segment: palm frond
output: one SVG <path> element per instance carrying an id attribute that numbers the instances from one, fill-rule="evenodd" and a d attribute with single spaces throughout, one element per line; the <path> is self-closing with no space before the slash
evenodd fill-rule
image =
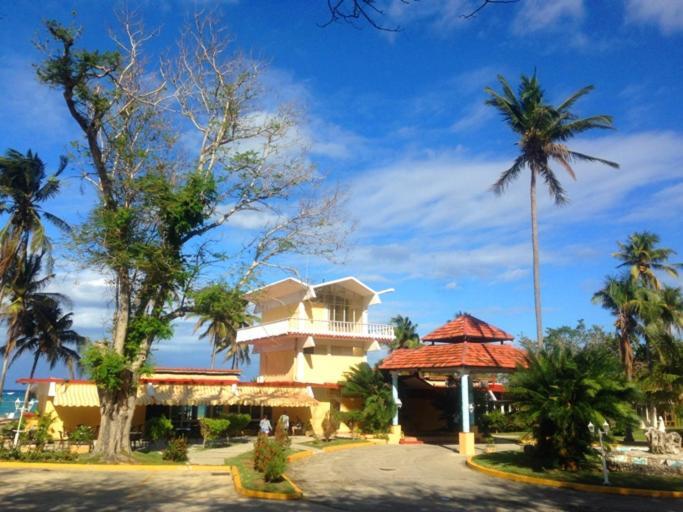
<path id="1" fill-rule="evenodd" d="M 497 196 L 504 192 L 512 181 L 518 177 L 525 164 L 524 156 L 520 155 L 515 160 L 515 161 L 511 167 L 502 173 L 498 180 L 493 184 L 492 189 Z"/>

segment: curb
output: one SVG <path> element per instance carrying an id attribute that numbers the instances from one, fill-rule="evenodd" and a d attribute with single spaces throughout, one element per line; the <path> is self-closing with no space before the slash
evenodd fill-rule
<path id="1" fill-rule="evenodd" d="M 293 462 L 304 459 L 308 458 L 316 454 L 316 452 L 311 450 L 303 450 L 305 451 L 300 451 L 288 456 L 287 458 L 288 462 Z"/>
<path id="2" fill-rule="evenodd" d="M 0 462 L 0 469 L 35 469 L 85 471 L 116 472 L 134 472 L 138 471 L 155 472 L 205 472 L 226 471 L 227 467 L 218 465 L 175 465 L 171 464 L 165 465 L 123 464 L 112 465 L 106 464 L 57 463 L 31 462 Z"/>
<path id="3" fill-rule="evenodd" d="M 378 444 L 371 442 L 363 442 L 343 444 L 334 446 L 322 447 L 320 450 L 325 453 L 329 453 L 359 448 L 371 446 L 375 446 Z"/>
<path id="4" fill-rule="evenodd" d="M 237 493 L 245 497 L 280 501 L 299 500 L 303 498 L 303 491 L 291 480 L 285 474 L 283 477 L 294 489 L 296 493 L 292 494 L 277 492 L 259 491 L 246 488 L 242 486 L 240 473 L 236 466 L 230 466 L 230 469 L 233 479 L 234 486 Z"/>
<path id="5" fill-rule="evenodd" d="M 558 488 L 562 488 L 586 492 L 599 493 L 627 496 L 633 496 L 659 498 L 671 498 L 678 499 L 683 498 L 683 491 L 674 491 L 643 489 L 620 487 L 614 487 L 561 481 L 516 474 L 486 467 L 478 464 L 473 461 L 472 457 L 468 457 L 466 462 L 467 466 L 474 470 L 497 478 L 529 484 L 547 486 Z"/>

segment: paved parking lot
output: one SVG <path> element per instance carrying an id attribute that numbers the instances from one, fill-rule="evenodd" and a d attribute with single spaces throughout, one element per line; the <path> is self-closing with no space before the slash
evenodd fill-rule
<path id="1" fill-rule="evenodd" d="M 650 499 L 591 494 L 520 484 L 490 477 L 467 469 L 462 458 L 446 447 L 422 445 L 418 446 L 378 446 L 318 455 L 293 464 L 289 474 L 305 491 L 306 501 L 282 502 L 243 499 L 236 494 L 227 471 L 210 472 L 182 471 L 127 472 L 79 471 L 67 468 L 56 470 L 24 469 L 0 469 L 0 511 L 163 511 L 184 512 L 224 510 L 229 511 L 300 511 L 304 512 L 363 511 L 417 512 L 428 511 L 555 511 L 662 512 L 683 511 L 683 500 Z"/>

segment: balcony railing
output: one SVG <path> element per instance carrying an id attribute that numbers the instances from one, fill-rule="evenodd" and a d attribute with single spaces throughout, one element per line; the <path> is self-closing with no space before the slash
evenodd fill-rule
<path id="1" fill-rule="evenodd" d="M 394 339 L 393 327 L 387 324 L 350 322 L 322 320 L 313 320 L 306 318 L 290 318 L 239 329 L 237 333 L 237 342 L 247 342 L 259 339 L 280 336 L 290 333 L 312 335 L 326 335 L 338 337 L 361 338 L 368 338 L 387 341 Z"/>

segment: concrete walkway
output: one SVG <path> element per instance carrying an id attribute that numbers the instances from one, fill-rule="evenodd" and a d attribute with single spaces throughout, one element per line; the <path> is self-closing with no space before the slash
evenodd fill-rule
<path id="1" fill-rule="evenodd" d="M 192 445 L 188 451 L 188 456 L 190 464 L 207 465 L 223 465 L 226 459 L 238 456 L 253 449 L 253 445 L 256 438 L 255 436 L 250 436 L 232 442 L 230 446 L 215 448 L 204 448 L 200 445 Z M 299 450 L 314 450 L 316 449 L 299 444 L 305 442 L 312 440 L 313 438 L 305 436 L 291 436 L 292 445 L 292 449 Z"/>
<path id="2" fill-rule="evenodd" d="M 674 499 L 655 499 L 588 493 L 517 483 L 488 476 L 470 469 L 465 464 L 465 458 L 457 454 L 453 448 L 435 445 L 399 445 L 370 447 L 332 453 L 307 459 L 302 463 L 293 463 L 287 474 L 304 490 L 308 503 L 340 511 L 359 512 L 385 510 L 396 512 L 435 512 L 461 510 L 471 512 L 496 511 L 549 511 L 664 512 L 683 511 L 683 501 Z"/>

